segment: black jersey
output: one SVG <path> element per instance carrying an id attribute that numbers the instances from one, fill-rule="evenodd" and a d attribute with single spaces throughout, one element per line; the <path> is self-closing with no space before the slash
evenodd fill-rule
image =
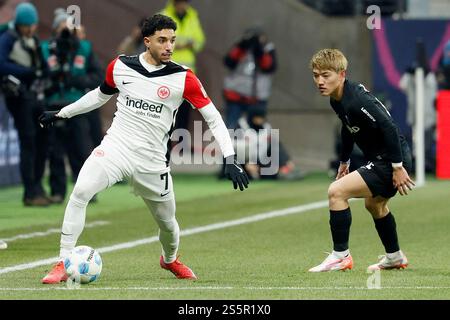
<path id="1" fill-rule="evenodd" d="M 345 79 L 343 95 L 341 100 L 337 101 L 332 98 L 330 100 L 330 104 L 342 122 L 342 146 L 340 158 L 341 161 L 347 161 L 350 157 L 355 142 L 361 150 L 368 161 L 372 161 L 381 160 L 393 163 L 399 163 L 403 161 L 403 154 L 407 149 L 406 139 L 399 132 L 399 130 L 385 106 L 362 85 Z"/>

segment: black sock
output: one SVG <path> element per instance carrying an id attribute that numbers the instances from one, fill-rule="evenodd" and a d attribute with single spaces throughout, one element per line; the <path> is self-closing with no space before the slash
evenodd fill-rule
<path id="1" fill-rule="evenodd" d="M 396 228 L 396 223 L 394 217 L 390 211 L 386 216 L 380 219 L 374 219 L 376 229 L 383 244 L 387 253 L 392 253 L 396 252 L 400 250 L 398 240 Z"/>
<path id="2" fill-rule="evenodd" d="M 332 235 L 333 243 L 333 247 L 334 251 L 344 251 L 348 249 L 349 236 L 351 223 L 352 220 L 350 207 L 346 209 L 335 211 L 330 209 L 330 219 L 329 221 Z"/>

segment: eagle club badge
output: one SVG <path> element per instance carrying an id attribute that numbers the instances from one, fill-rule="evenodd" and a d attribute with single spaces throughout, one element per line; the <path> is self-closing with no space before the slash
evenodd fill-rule
<path id="1" fill-rule="evenodd" d="M 162 99 L 165 99 L 169 97 L 170 95 L 170 90 L 169 88 L 165 86 L 162 86 L 158 88 L 157 92 L 158 96 Z"/>

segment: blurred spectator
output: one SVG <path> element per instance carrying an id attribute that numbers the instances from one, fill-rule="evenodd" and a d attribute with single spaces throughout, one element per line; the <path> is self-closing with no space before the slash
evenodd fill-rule
<path id="1" fill-rule="evenodd" d="M 32 3 L 21 3 L 16 8 L 13 26 L 0 35 L 0 76 L 7 107 L 14 119 L 20 142 L 20 168 L 22 180 L 24 187 L 23 201 L 25 206 L 45 206 L 49 204 L 41 182 L 45 166 L 46 147 L 47 143 L 45 131 L 39 128 L 37 118 L 44 110 L 40 100 L 43 96 L 43 77 L 45 70 L 45 63 L 42 58 L 39 40 L 35 34 L 38 22 L 38 12 Z"/>
<path id="2" fill-rule="evenodd" d="M 407 123 L 413 130 L 415 125 L 416 99 L 416 95 L 415 72 L 416 68 L 421 67 L 424 71 L 425 78 L 424 81 L 424 101 L 425 99 L 424 112 L 425 142 L 425 170 L 430 173 L 434 173 L 436 164 L 435 139 L 436 113 L 435 106 L 435 102 L 437 91 L 437 81 L 435 75 L 429 68 L 425 51 L 425 47 L 419 43 L 418 48 L 418 56 L 416 60 L 406 71 L 402 76 L 399 85 L 406 95 L 408 104 L 407 113 Z M 412 132 L 406 135 L 409 144 L 412 145 Z"/>
<path id="3" fill-rule="evenodd" d="M 226 126 L 231 129 L 236 128 L 238 120 L 244 112 L 250 111 L 253 108 L 261 108 L 265 110 L 267 107 L 267 102 L 271 94 L 272 76 L 276 69 L 277 65 L 274 43 L 268 41 L 267 36 L 260 27 L 254 27 L 247 30 L 242 37 L 232 48 L 225 57 L 224 62 L 230 71 L 224 82 L 224 95 L 226 102 Z"/>
<path id="4" fill-rule="evenodd" d="M 439 86 L 439 89 L 448 90 L 450 90 L 450 40 L 449 40 L 444 47 L 440 61 L 437 73 L 437 78 Z"/>
<path id="5" fill-rule="evenodd" d="M 14 21 L 9 21 L 11 22 L 1 23 L 0 24 L 0 35 L 4 32 L 14 27 Z"/>
<path id="6" fill-rule="evenodd" d="M 195 73 L 196 69 L 196 55 L 203 49 L 205 41 L 204 33 L 196 10 L 189 4 L 189 0 L 170 0 L 162 12 L 163 14 L 172 18 L 177 24 L 175 49 L 172 57 L 173 61 L 186 66 L 193 70 Z"/>
<path id="7" fill-rule="evenodd" d="M 250 178 L 255 180 L 260 179 L 281 179 L 290 180 L 303 178 L 303 176 L 290 158 L 289 154 L 277 136 L 271 136 L 272 125 L 267 121 L 265 108 L 256 107 L 249 110 L 247 114 L 239 119 L 236 129 L 235 149 L 239 153 L 245 151 L 245 161 L 243 167 Z M 273 163 L 274 159 L 278 159 L 278 167 L 272 174 L 265 174 L 260 170 L 263 168 L 272 168 L 277 165 L 276 163 Z M 277 157 L 272 153 L 279 152 Z M 223 177 L 223 169 L 220 176 Z M 278 140 L 273 141 L 274 137 Z"/>
<path id="8" fill-rule="evenodd" d="M 175 62 L 188 67 L 194 72 L 196 72 L 196 55 L 204 48 L 205 38 L 197 11 L 189 4 L 190 0 L 169 0 L 166 6 L 161 13 L 173 19 L 177 24 L 175 48 L 171 59 Z M 188 129 L 191 117 L 190 115 L 192 108 L 189 103 L 185 101 L 178 110 L 175 126 L 175 129 Z M 183 141 L 184 145 L 188 143 L 187 141 Z M 189 146 L 185 145 L 185 149 Z"/>
<path id="9" fill-rule="evenodd" d="M 80 40 L 77 36 L 77 29 L 69 29 L 66 22 L 69 17 L 64 9 L 56 9 L 52 27 L 54 37 L 42 43 L 43 56 L 47 62 L 52 85 L 46 92 L 48 110 L 57 110 L 80 99 L 86 92 L 95 88 L 102 82 L 103 71 L 92 48 L 92 44 L 87 40 Z M 64 154 L 67 154 L 72 172 L 72 178 L 75 183 L 82 165 L 92 151 L 100 142 L 102 138 L 99 111 L 96 110 L 73 118 L 65 122 L 60 120 L 50 131 L 49 153 L 51 198 L 52 203 L 62 203 L 66 194 L 67 178 L 65 168 Z"/>
<path id="10" fill-rule="evenodd" d="M 144 45 L 142 36 L 141 31 L 142 26 L 146 18 L 142 18 L 137 25 L 134 26 L 130 34 L 125 37 L 119 45 L 117 49 L 118 54 L 132 55 L 136 55 L 146 51 L 145 45 Z"/>

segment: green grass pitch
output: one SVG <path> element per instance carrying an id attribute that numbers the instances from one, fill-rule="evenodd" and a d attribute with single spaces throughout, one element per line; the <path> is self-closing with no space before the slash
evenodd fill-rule
<path id="1" fill-rule="evenodd" d="M 378 289 L 368 289 L 368 281 L 376 275 L 366 273 L 367 266 L 376 262 L 383 250 L 370 216 L 365 210 L 362 200 L 351 202 L 353 220 L 349 245 L 355 263 L 352 271 L 315 274 L 307 273 L 308 268 L 321 262 L 331 247 L 327 206 L 264 219 L 242 220 L 259 214 L 326 200 L 329 178 L 322 173 L 308 175 L 304 180 L 292 182 L 271 181 L 263 182 L 252 182 L 249 189 L 244 192 L 233 191 L 230 181 L 219 181 L 213 176 L 179 174 L 173 176 L 177 202 L 177 217 L 182 230 L 194 230 L 192 234 L 182 235 L 180 245 L 180 259 L 194 270 L 200 280 L 194 282 L 176 279 L 172 274 L 159 267 L 160 244 L 155 242 L 102 253 L 103 271 L 98 280 L 77 290 L 68 289 L 65 284 L 47 286 L 39 282 L 52 265 L 47 265 L 1 273 L 6 268 L 55 257 L 59 251 L 59 229 L 62 222 L 65 205 L 59 205 L 48 208 L 24 208 L 21 204 L 21 188 L 0 189 L 0 238 L 13 238 L 7 250 L 0 250 L 0 299 L 256 299 L 450 299 L 450 257 L 447 250 L 450 239 L 449 191 L 450 182 L 429 179 L 425 187 L 417 188 L 404 198 L 399 195 L 390 201 L 390 208 L 396 218 L 401 247 L 410 261 L 408 269 L 380 272 Z M 99 203 L 89 205 L 86 224 L 101 223 L 85 229 L 78 243 L 91 246 L 97 249 L 157 236 L 156 225 L 141 199 L 134 197 L 127 185 L 117 185 L 99 194 Z M 18 235 L 33 234 L 30 239 L 17 239 Z M 217 224 L 235 220 L 233 225 Z M 206 230 L 193 229 L 205 225 Z M 43 236 L 35 233 L 48 231 Z"/>

